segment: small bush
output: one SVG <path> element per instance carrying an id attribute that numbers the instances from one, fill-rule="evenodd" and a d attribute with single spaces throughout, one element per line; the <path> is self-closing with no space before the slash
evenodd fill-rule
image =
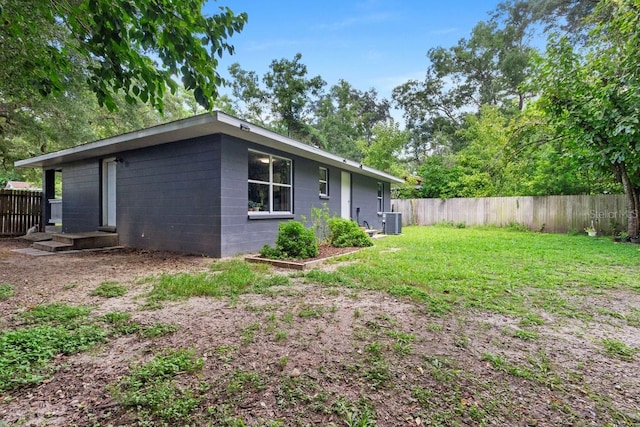
<path id="1" fill-rule="evenodd" d="M 259 253 L 261 257 L 265 258 L 274 259 L 281 259 L 282 257 L 282 253 L 278 249 L 267 244 L 265 244 L 262 248 Z"/>
<path id="2" fill-rule="evenodd" d="M 330 245 L 337 247 L 366 247 L 374 245 L 368 235 L 360 228 L 356 222 L 342 218 L 335 217 L 328 220 L 328 224 L 330 231 Z"/>
<path id="3" fill-rule="evenodd" d="M 299 257 L 304 258 L 313 257 L 318 255 L 318 246 L 317 239 L 313 231 L 304 227 L 302 223 L 295 221 L 290 221 L 280 224 L 278 236 L 276 242 L 276 247 L 289 256 L 295 258 Z"/>
<path id="4" fill-rule="evenodd" d="M 289 221 L 280 224 L 275 249 L 266 244 L 260 252 L 261 256 L 268 258 L 282 259 L 293 258 L 311 258 L 318 255 L 318 243 L 313 229 L 306 229 L 302 223 L 297 221 Z"/>
<path id="5" fill-rule="evenodd" d="M 506 228 L 508 231 L 519 232 L 528 232 L 530 231 L 526 225 L 513 221 L 508 224 Z"/>
<path id="6" fill-rule="evenodd" d="M 322 208 L 313 207 L 311 210 L 312 230 L 313 229 L 321 244 L 325 244 L 329 242 L 330 235 L 330 231 L 328 227 L 328 221 L 330 218 L 329 211 L 329 207 L 327 203 L 323 203 Z"/>

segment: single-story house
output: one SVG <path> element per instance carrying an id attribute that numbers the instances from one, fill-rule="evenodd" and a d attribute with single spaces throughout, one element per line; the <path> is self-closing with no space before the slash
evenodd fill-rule
<path id="1" fill-rule="evenodd" d="M 398 178 L 278 134 L 221 112 L 212 112 L 101 140 L 16 162 L 16 166 L 43 168 L 43 205 L 42 224 L 47 224 L 51 215 L 50 199 L 54 199 L 56 173 L 62 173 L 62 233 L 79 233 L 99 230 L 117 232 L 120 244 L 130 247 L 203 254 L 217 258 L 258 251 L 263 245 L 275 243 L 279 222 L 291 219 L 310 218 L 311 208 L 328 204 L 330 212 L 380 230 L 383 225 L 382 212 L 390 211 L 390 184 L 403 182 Z"/>
<path id="2" fill-rule="evenodd" d="M 8 181 L 5 186 L 5 189 L 12 190 L 18 190 L 37 191 L 42 190 L 38 187 L 30 183 L 21 181 Z"/>

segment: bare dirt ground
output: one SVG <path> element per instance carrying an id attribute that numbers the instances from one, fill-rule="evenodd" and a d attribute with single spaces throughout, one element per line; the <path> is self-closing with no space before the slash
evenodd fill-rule
<path id="1" fill-rule="evenodd" d="M 619 340 L 632 347 L 640 347 L 639 328 L 627 320 L 605 315 L 592 319 L 570 319 L 544 315 L 544 324 L 531 326 L 537 338 L 518 335 L 520 321 L 505 315 L 467 310 L 444 316 L 429 315 L 422 305 L 384 293 L 337 287 L 326 287 L 306 282 L 298 273 L 280 293 L 241 296 L 239 300 L 198 298 L 166 303 L 157 310 L 141 310 L 152 284 L 146 278 L 164 273 L 206 271 L 214 260 L 159 252 L 125 250 L 33 257 L 10 251 L 28 245 L 18 240 L 0 239 L 0 283 L 13 284 L 16 295 L 0 303 L 0 329 L 16 328 L 16 315 L 36 305 L 57 302 L 95 307 L 92 316 L 118 310 L 132 313 L 133 319 L 147 325 L 159 321 L 179 326 L 179 332 L 153 339 L 132 335 L 116 337 L 88 352 L 55 358 L 56 373 L 40 385 L 25 387 L 0 395 L 0 425 L 42 426 L 161 425 L 139 419 L 131 409 L 120 406 L 107 389 L 129 372 L 133 363 L 146 361 L 165 348 L 191 348 L 205 360 L 199 381 L 210 384 L 191 425 L 357 425 L 361 426 L 486 425 L 555 426 L 564 425 L 640 425 L 640 358 L 620 359 L 606 355 L 600 343 L 603 337 Z M 596 296 L 567 296 L 574 305 L 604 304 L 610 312 L 627 313 L 640 307 L 640 295 L 629 292 L 614 291 Z M 90 294 L 103 281 L 116 281 L 129 289 L 126 296 L 106 299 Z M 230 380 L 239 371 L 255 373 L 261 380 L 261 386 L 246 385 L 240 392 L 230 389 Z M 358 403 L 366 401 L 371 413 Z"/>

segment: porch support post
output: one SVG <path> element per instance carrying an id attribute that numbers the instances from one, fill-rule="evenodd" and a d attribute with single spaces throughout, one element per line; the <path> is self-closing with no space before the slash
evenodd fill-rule
<path id="1" fill-rule="evenodd" d="M 49 221 L 51 217 L 51 207 L 49 203 L 49 199 L 55 198 L 55 169 L 50 169 L 48 170 L 43 170 L 42 181 L 43 193 L 42 191 L 41 212 L 40 231 L 44 231 L 46 225 L 49 225 Z"/>

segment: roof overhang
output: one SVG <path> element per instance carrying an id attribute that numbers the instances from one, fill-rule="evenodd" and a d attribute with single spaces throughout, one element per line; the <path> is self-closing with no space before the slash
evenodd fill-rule
<path id="1" fill-rule="evenodd" d="M 396 177 L 361 164 L 332 154 L 223 113 L 217 112 L 207 113 L 125 134 L 119 135 L 63 150 L 15 162 L 15 167 L 25 167 L 54 168 L 66 163 L 93 158 L 106 157 L 117 153 L 215 134 L 225 134 L 289 153 L 360 174 L 391 182 L 400 183 L 404 181 Z"/>

